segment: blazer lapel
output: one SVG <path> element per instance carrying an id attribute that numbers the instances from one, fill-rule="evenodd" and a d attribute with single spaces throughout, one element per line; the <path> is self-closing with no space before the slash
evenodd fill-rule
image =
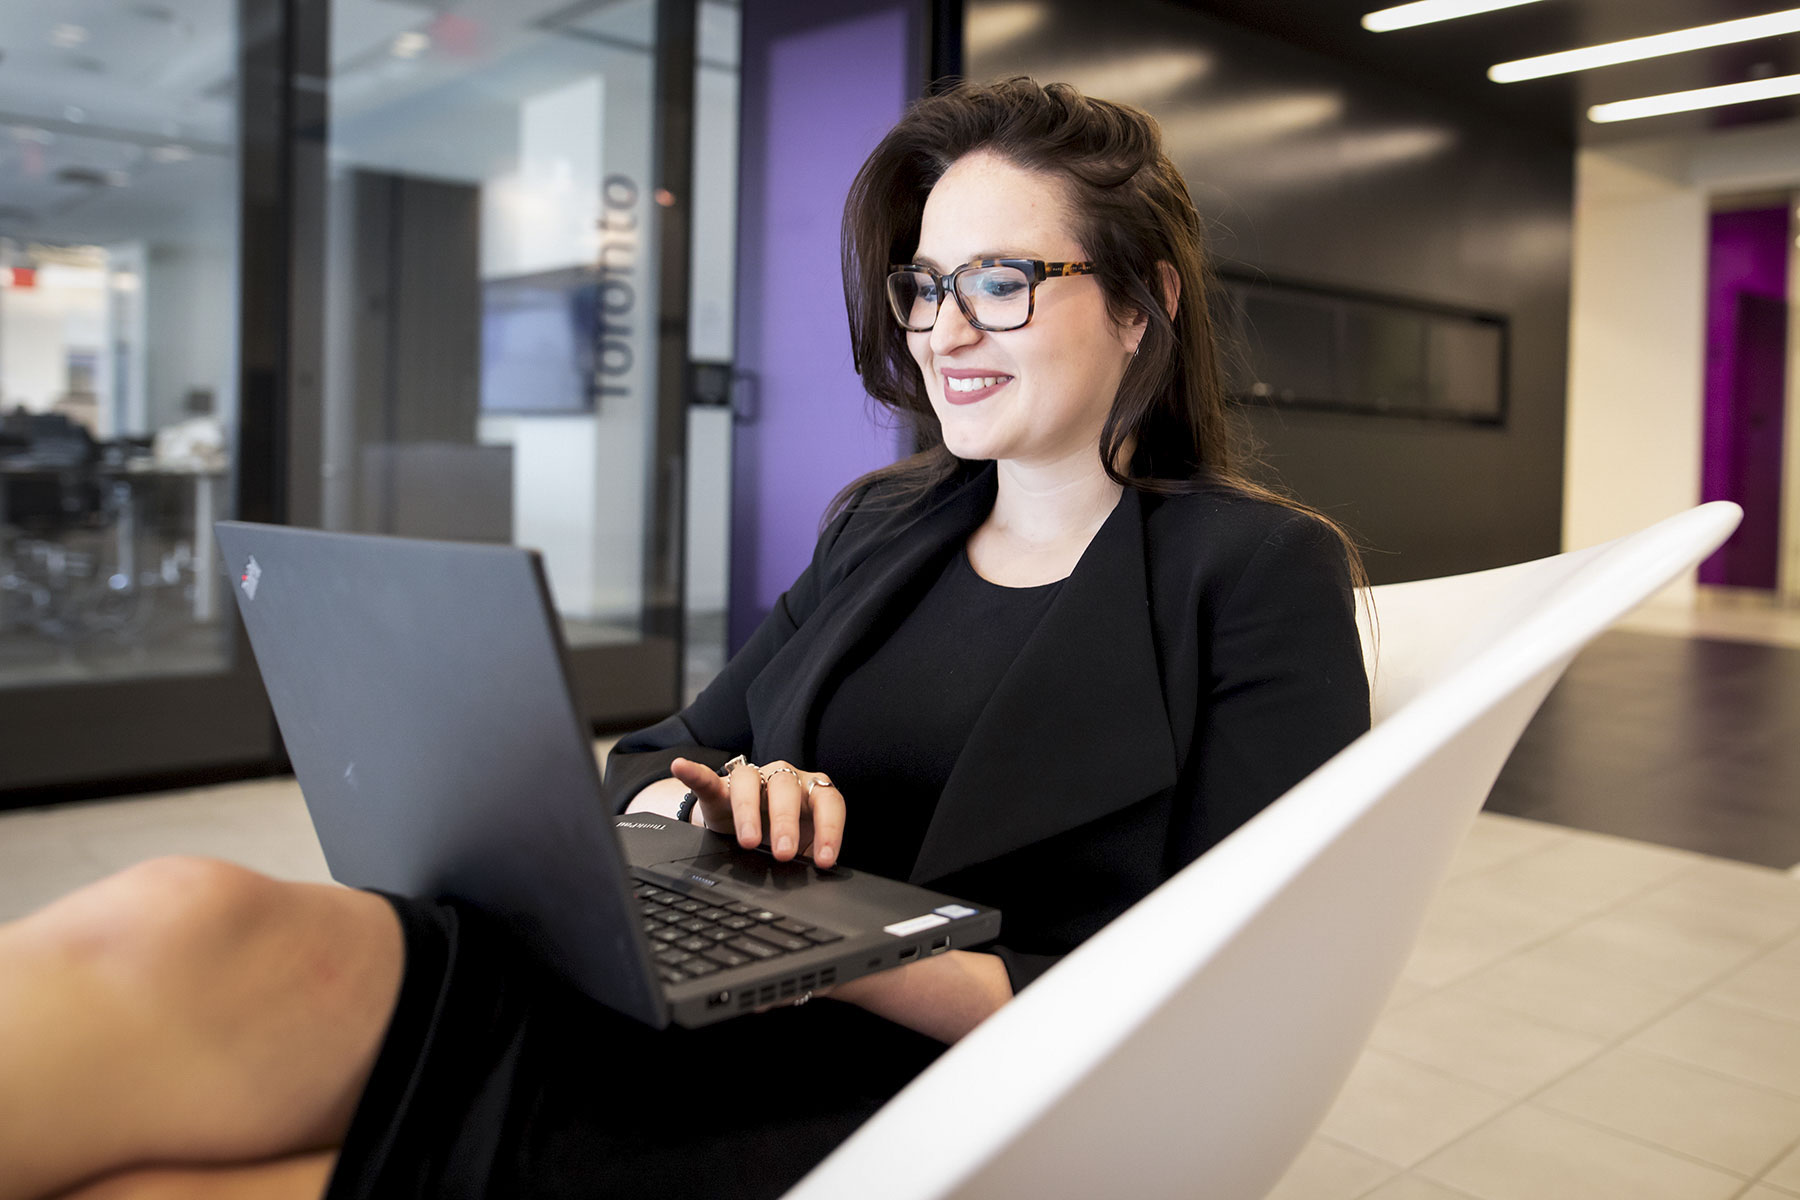
<path id="1" fill-rule="evenodd" d="M 923 574 L 952 547 L 960 547 L 992 509 L 997 478 L 991 465 L 939 501 L 897 535 L 879 545 L 842 580 L 828 590 L 817 609 L 761 671 L 748 690 L 745 700 L 755 717 L 757 761 L 805 761 L 810 718 L 827 681 L 863 638 L 876 631 L 892 629 L 896 605 L 909 599 L 914 586 L 933 577 Z"/>
<path id="2" fill-rule="evenodd" d="M 986 706 L 947 781 L 910 878 L 914 883 L 933 880 L 1107 815 L 1173 786 L 1177 777 L 1176 752 L 1163 695 L 1149 605 L 1142 511 L 1137 492 L 1127 489 Z"/>

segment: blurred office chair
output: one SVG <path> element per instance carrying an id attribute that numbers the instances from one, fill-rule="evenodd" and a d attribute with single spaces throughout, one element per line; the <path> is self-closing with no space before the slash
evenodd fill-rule
<path id="1" fill-rule="evenodd" d="M 1607 544 L 1513 567 L 1371 589 L 1379 624 L 1379 659 L 1372 657 L 1375 727 L 1245 825 L 1100 932 L 954 1047 L 792 1190 L 787 1200 L 1120 1196 L 1257 1200 L 1277 1182 L 1322 1120 L 1353 1065 L 1405 963 L 1433 892 L 1532 714 L 1581 646 L 1721 544 L 1742 517 L 1737 506 L 1719 501 Z"/>

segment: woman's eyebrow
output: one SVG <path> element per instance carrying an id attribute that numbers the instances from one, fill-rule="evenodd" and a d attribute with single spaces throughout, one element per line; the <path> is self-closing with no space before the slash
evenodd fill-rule
<path id="1" fill-rule="evenodd" d="M 980 260 L 1009 258 L 1014 259 L 1036 259 L 1040 256 L 1030 250 L 1012 249 L 983 250 L 963 260 L 964 263 Z M 936 260 L 928 256 L 916 253 L 910 261 L 917 265 L 930 267 L 934 270 L 941 272 L 942 268 Z"/>

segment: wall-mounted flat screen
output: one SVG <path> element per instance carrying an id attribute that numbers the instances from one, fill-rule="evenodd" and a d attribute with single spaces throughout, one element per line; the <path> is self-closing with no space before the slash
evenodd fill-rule
<path id="1" fill-rule="evenodd" d="M 481 409 L 488 413 L 550 414 L 592 412 L 598 395 L 599 277 L 595 268 L 574 267 L 540 273 L 488 280 L 482 283 Z"/>
<path id="2" fill-rule="evenodd" d="M 1312 287 L 1230 277 L 1225 281 L 1240 354 L 1228 381 L 1232 392 L 1241 401 L 1279 407 L 1456 420 L 1486 424 L 1505 423 L 1507 324 L 1504 317 Z"/>

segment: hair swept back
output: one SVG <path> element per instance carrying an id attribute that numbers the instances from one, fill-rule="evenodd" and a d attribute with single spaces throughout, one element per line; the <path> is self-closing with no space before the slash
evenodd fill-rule
<path id="1" fill-rule="evenodd" d="M 1199 216 L 1183 177 L 1162 149 L 1161 130 L 1151 115 L 1135 107 L 1086 96 L 1072 86 L 1018 77 L 983 84 L 965 83 L 915 102 L 864 163 L 849 192 L 842 224 L 843 280 L 855 365 L 870 396 L 896 416 L 922 449 L 908 458 L 866 474 L 840 491 L 828 510 L 827 521 L 865 486 L 881 482 L 896 500 L 918 496 L 956 473 L 964 465 L 947 450 L 920 373 L 886 301 L 885 280 L 891 264 L 908 261 L 916 249 L 926 196 L 954 162 L 977 149 L 1062 182 L 1076 237 L 1091 262 L 1112 318 L 1122 324 L 1147 315 L 1146 332 L 1124 375 L 1101 433 L 1100 458 L 1109 477 L 1124 486 L 1158 494 L 1185 494 L 1220 485 L 1317 517 L 1342 540 L 1354 583 L 1367 582 L 1356 545 L 1338 523 L 1248 475 L 1255 462 L 1248 430 L 1227 397 L 1214 303 L 1215 291 Z M 1181 286 L 1173 317 L 1163 305 L 1161 262 L 1172 266 Z M 1122 471 L 1120 449 L 1129 444 L 1136 450 Z"/>

